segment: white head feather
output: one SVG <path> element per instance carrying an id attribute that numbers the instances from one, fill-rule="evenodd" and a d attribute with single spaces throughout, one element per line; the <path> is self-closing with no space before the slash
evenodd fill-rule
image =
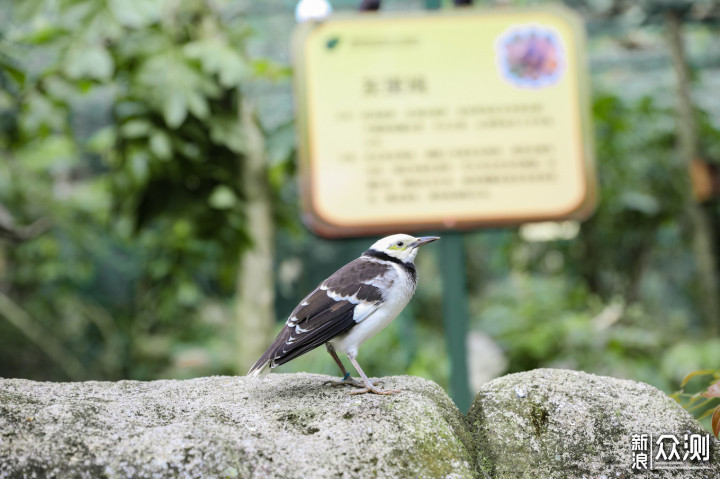
<path id="1" fill-rule="evenodd" d="M 397 234 L 385 237 L 375 242 L 370 249 L 381 252 L 405 262 L 413 263 L 418 251 L 418 247 L 422 245 L 438 239 L 438 237 L 415 237 L 405 234 Z"/>

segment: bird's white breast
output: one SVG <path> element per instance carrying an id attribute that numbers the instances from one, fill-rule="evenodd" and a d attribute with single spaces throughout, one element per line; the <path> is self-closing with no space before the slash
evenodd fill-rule
<path id="1" fill-rule="evenodd" d="M 394 263 L 390 263 L 394 269 L 379 281 L 390 285 L 385 291 L 382 304 L 372 313 L 360 321 L 348 333 L 336 337 L 331 342 L 336 351 L 356 356 L 359 346 L 368 339 L 376 334 L 392 322 L 400 313 L 408 303 L 414 293 L 416 284 L 402 268 L 401 266 Z"/>

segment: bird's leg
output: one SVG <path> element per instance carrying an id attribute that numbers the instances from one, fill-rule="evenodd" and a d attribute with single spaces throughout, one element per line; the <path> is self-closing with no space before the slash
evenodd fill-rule
<path id="1" fill-rule="evenodd" d="M 365 385 L 357 380 L 351 377 L 349 372 L 345 368 L 343 364 L 337 355 L 332 345 L 329 342 L 325 344 L 328 352 L 333 358 L 341 370 L 343 375 L 343 379 L 338 381 L 330 381 L 329 384 L 333 386 L 347 385 L 351 385 L 355 387 L 361 388 Z"/>
<path id="2" fill-rule="evenodd" d="M 350 394 L 361 394 L 371 392 L 377 394 L 381 394 L 386 395 L 393 394 L 401 392 L 400 390 L 389 390 L 377 388 L 367 377 L 354 357 L 350 354 L 348 354 L 348 357 L 351 362 L 360 375 L 365 387 L 363 388 L 350 391 Z"/>

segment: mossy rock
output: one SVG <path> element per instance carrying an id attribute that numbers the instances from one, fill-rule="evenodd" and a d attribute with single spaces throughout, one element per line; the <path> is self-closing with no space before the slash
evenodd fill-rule
<path id="1" fill-rule="evenodd" d="M 684 463 L 692 469 L 633 470 L 632 436 L 644 434 L 657 438 L 664 434 L 676 435 L 680 441 L 680 454 L 684 434 L 708 434 L 696 420 L 673 400 L 656 388 L 640 382 L 598 376 L 574 371 L 547 369 L 507 375 L 485 384 L 478 393 L 468 415 L 468 421 L 477 445 L 477 460 L 483 473 L 496 479 L 539 478 L 627 478 L 631 477 L 686 478 L 720 479 L 719 444 L 712 438 L 709 462 Z"/>
<path id="2" fill-rule="evenodd" d="M 275 374 L 253 383 L 242 377 L 213 377 L 181 381 L 52 383 L 0 379 L 3 400 L 0 406 L 0 477 L 159 477 L 355 478 L 386 477 L 475 477 L 474 459 L 464 418 L 441 388 L 430 381 L 415 377 L 383 377 L 384 387 L 404 390 L 401 394 L 389 396 L 370 395 L 350 396 L 348 387 L 333 387 L 326 384 L 330 377 L 306 374 Z"/>
<path id="3" fill-rule="evenodd" d="M 331 377 L 306 374 L 273 374 L 263 381 L 250 382 L 245 377 L 215 377 L 186 380 L 61 383 L 44 383 L 15 379 L 0 379 L 0 478 L 43 477 L 173 478 L 177 477 L 230 478 L 416 478 L 602 478 L 657 477 L 720 478 L 718 443 L 712 440 L 711 460 L 705 468 L 632 473 L 631 438 L 633 434 L 707 434 L 696 420 L 663 393 L 645 384 L 569 371 L 545 369 L 505 376 L 483 386 L 466 419 L 437 384 L 417 377 L 383 377 L 384 387 L 404 391 L 394 396 L 348 395 L 348 388 L 327 386 Z"/>

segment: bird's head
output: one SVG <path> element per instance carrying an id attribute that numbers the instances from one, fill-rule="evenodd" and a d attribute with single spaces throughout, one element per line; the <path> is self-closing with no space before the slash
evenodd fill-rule
<path id="1" fill-rule="evenodd" d="M 430 236 L 426 237 L 415 237 L 405 234 L 395 234 L 381 239 L 374 243 L 370 248 L 371 251 L 381 252 L 405 262 L 412 263 L 416 257 L 419 247 L 423 245 L 439 239 L 439 237 Z"/>

